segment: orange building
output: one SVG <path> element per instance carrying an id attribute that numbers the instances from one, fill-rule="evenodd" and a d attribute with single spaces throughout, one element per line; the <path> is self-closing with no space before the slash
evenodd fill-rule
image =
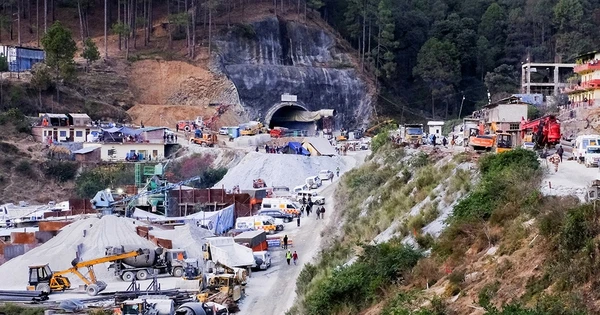
<path id="1" fill-rule="evenodd" d="M 568 94 L 570 104 L 572 108 L 577 107 L 600 105 L 600 52 L 591 52 L 579 56 L 576 60 L 576 65 L 574 68 L 574 72 L 578 75 L 572 78 L 565 89 L 565 93 Z"/>

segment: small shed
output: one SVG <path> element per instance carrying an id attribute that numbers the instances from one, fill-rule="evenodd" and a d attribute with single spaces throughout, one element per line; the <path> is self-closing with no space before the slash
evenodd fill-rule
<path id="1" fill-rule="evenodd" d="M 39 125 L 43 127 L 47 127 L 54 126 L 52 127 L 63 126 L 69 126 L 69 118 L 65 114 L 43 113 L 39 113 Z"/>
<path id="2" fill-rule="evenodd" d="M 238 244 L 246 246 L 250 248 L 254 251 L 262 251 L 267 250 L 267 243 L 266 232 L 257 230 L 255 231 L 250 231 L 244 232 L 234 237 L 234 241 Z"/>
<path id="3" fill-rule="evenodd" d="M 428 121 L 427 126 L 428 124 L 429 130 L 429 135 L 436 135 L 436 137 L 438 137 L 442 135 L 442 128 L 444 124 L 444 122 L 442 121 Z"/>
<path id="4" fill-rule="evenodd" d="M 85 147 L 81 149 L 73 151 L 72 152 L 75 158 L 75 161 L 80 162 L 100 162 L 101 158 L 101 153 L 100 146 L 93 146 L 89 147 Z"/>
<path id="5" fill-rule="evenodd" d="M 69 125 L 72 126 L 90 126 L 91 124 L 91 119 L 87 114 L 75 113 L 69 113 L 67 115 L 69 119 Z"/>

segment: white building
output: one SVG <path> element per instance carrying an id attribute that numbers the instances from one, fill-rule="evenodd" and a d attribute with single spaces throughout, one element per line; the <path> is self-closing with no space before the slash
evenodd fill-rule
<path id="1" fill-rule="evenodd" d="M 442 134 L 442 128 L 444 124 L 444 122 L 442 121 L 428 121 L 427 126 L 428 124 L 429 131 L 429 135 L 435 134 L 438 139 Z"/>
<path id="2" fill-rule="evenodd" d="M 126 161 L 128 156 L 132 156 L 135 154 L 139 156 L 139 160 L 160 160 L 165 158 L 165 144 L 161 143 L 147 143 L 125 142 L 117 142 L 113 143 L 107 142 L 105 143 L 84 143 L 84 148 L 91 147 L 100 147 L 100 159 L 103 161 Z"/>

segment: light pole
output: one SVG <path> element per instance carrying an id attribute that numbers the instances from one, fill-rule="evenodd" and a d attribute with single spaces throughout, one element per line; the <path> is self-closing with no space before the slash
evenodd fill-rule
<path id="1" fill-rule="evenodd" d="M 462 99 L 459 112 L 458 119 L 460 119 L 461 115 L 464 102 L 465 98 L 464 94 L 462 97 Z"/>

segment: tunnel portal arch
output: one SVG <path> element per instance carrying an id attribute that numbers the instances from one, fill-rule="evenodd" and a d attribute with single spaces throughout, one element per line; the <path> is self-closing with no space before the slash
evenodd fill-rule
<path id="1" fill-rule="evenodd" d="M 282 117 L 286 114 L 295 111 L 309 111 L 309 109 L 304 105 L 297 102 L 281 102 L 283 103 L 278 103 L 271 107 L 267 112 L 265 118 L 265 126 L 271 128 L 275 127 L 274 123 L 280 123 L 283 121 L 278 120 L 278 117 Z"/>

